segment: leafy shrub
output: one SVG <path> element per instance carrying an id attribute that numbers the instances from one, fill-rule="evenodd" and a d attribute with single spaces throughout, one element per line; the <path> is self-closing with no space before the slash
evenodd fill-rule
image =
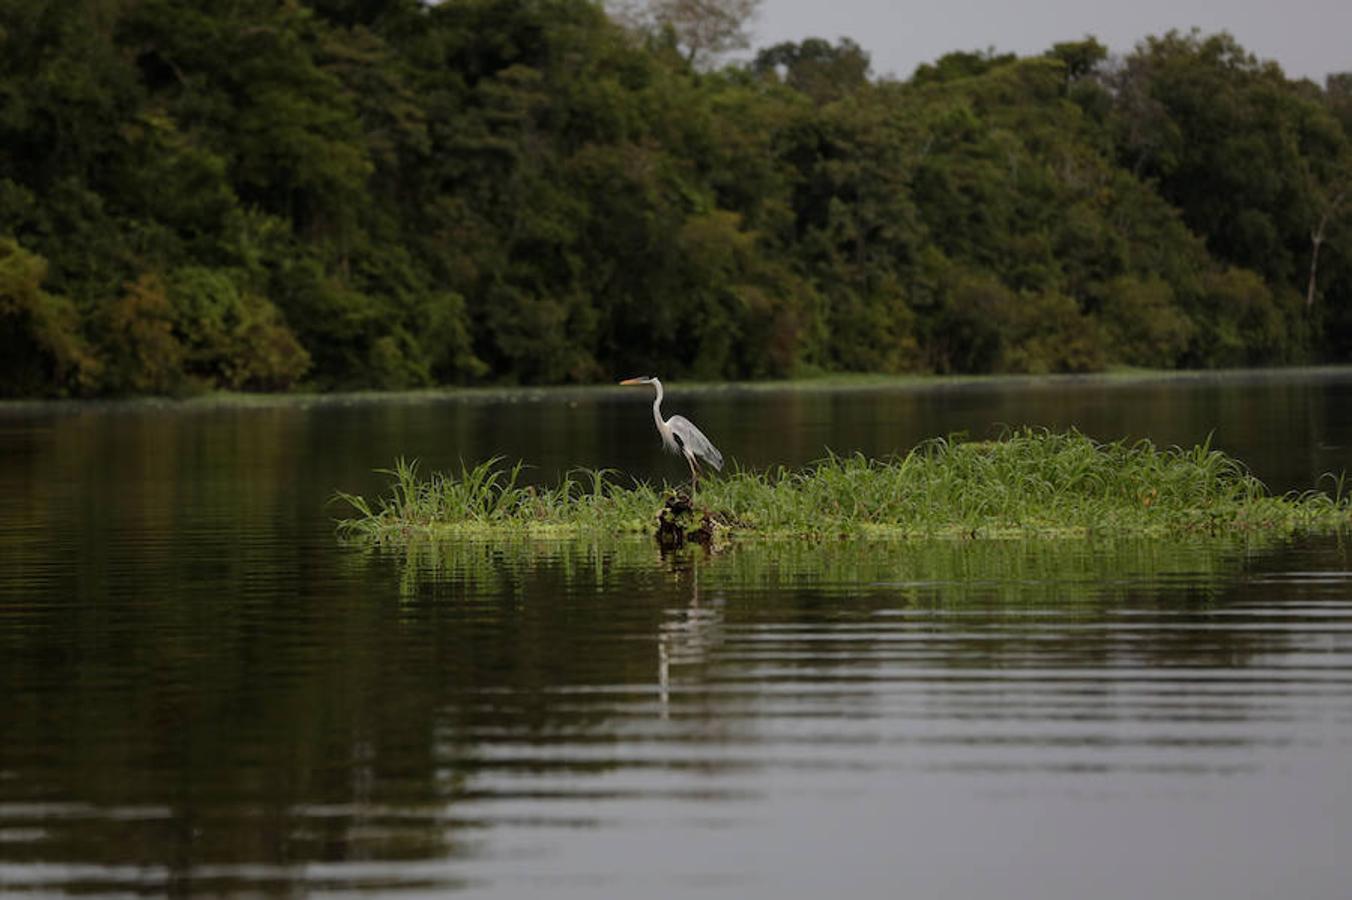
<path id="1" fill-rule="evenodd" d="M 1203 276 L 1200 305 L 1208 326 L 1198 331 L 1193 350 L 1198 362 L 1205 366 L 1237 366 L 1271 364 L 1288 361 L 1293 354 L 1287 317 L 1272 289 L 1255 272 L 1237 267 Z"/>
<path id="2" fill-rule="evenodd" d="M 1055 373 L 1077 373 L 1099 371 L 1105 367 L 1105 357 L 1101 332 L 1097 323 L 1083 314 L 1077 302 L 1066 294 L 1051 291 L 1037 294 L 1024 294 L 1006 311 L 1005 344 L 1001 371 L 1038 374 Z"/>
<path id="3" fill-rule="evenodd" d="M 833 357 L 838 368 L 855 371 L 896 373 L 914 371 L 918 368 L 921 355 L 916 335 L 916 317 L 907 302 L 904 290 L 895 277 L 881 277 L 879 285 L 856 288 L 845 286 L 829 292 L 830 339 L 834 349 Z"/>
<path id="4" fill-rule="evenodd" d="M 1027 373 L 1082 372 L 1101 370 L 1105 362 L 1102 335 L 1096 322 L 1084 315 L 1074 299 L 1056 292 L 1015 293 L 989 276 L 963 274 L 951 290 L 938 335 L 947 355 L 943 361 L 947 371 Z"/>
<path id="5" fill-rule="evenodd" d="M 273 304 L 259 294 L 241 291 L 226 271 L 187 266 L 172 273 L 168 292 L 174 309 L 175 332 L 183 344 L 185 373 L 211 386 L 235 389 L 281 390 L 292 386 L 310 367 L 310 358 Z"/>
<path id="6" fill-rule="evenodd" d="M 0 237 L 0 356 L 0 396 L 25 396 L 54 392 L 61 394 L 84 393 L 93 388 L 100 366 L 79 329 L 80 323 L 76 308 L 66 298 L 44 292 L 40 287 L 46 276 L 47 264 L 43 258 L 24 249 L 11 239 Z"/>
<path id="7" fill-rule="evenodd" d="M 103 388 L 114 393 L 176 394 L 188 387 L 183 370 L 188 352 L 175 334 L 175 311 L 160 276 L 147 273 L 125 287 L 123 295 L 101 311 L 100 321 L 101 345 L 107 360 Z"/>
<path id="8" fill-rule="evenodd" d="M 1117 361 L 1131 365 L 1159 368 L 1173 368 L 1185 352 L 1196 331 L 1193 321 L 1176 305 L 1174 291 L 1169 284 L 1157 277 L 1143 279 L 1124 275 L 1104 287 L 1099 317 L 1103 324 L 1108 354 Z"/>

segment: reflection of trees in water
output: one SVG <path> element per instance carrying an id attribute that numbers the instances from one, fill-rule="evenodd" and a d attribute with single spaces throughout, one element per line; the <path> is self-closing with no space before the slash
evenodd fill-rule
<path id="1" fill-rule="evenodd" d="M 104 877 L 176 889 L 230 889 L 233 865 L 261 865 L 249 882 L 284 885 L 301 876 L 297 861 L 444 856 L 452 849 L 432 817 L 423 827 L 409 827 L 404 813 L 379 821 L 392 794 L 435 800 L 439 789 L 425 748 L 432 712 L 408 702 L 384 702 L 376 689 L 397 668 L 400 647 L 367 638 L 380 633 L 385 611 L 356 596 L 252 595 L 242 582 L 235 597 L 168 600 L 121 586 L 101 602 L 33 625 L 12 648 L 5 665 L 6 710 L 0 713 L 0 771 L 15 775 L 0 786 L 5 803 L 35 804 L 20 820 L 41 824 L 41 839 L 0 850 L 4 860 L 123 867 L 120 873 L 90 874 L 92 889 Z"/>
<path id="2" fill-rule="evenodd" d="M 58 613 L 33 614 L 4 637 L 7 709 L 0 711 L 0 792 L 6 804 L 36 804 L 34 813 L 0 815 L 0 829 L 41 822 L 41 837 L 2 848 L 5 860 L 143 866 L 183 892 L 203 886 L 228 890 L 239 876 L 232 866 L 262 864 L 248 884 L 283 891 L 311 882 L 300 864 L 313 861 L 450 859 L 475 853 L 489 822 L 456 816 L 461 801 L 481 799 L 495 744 L 547 748 L 562 736 L 600 748 L 623 742 L 636 717 L 670 715 L 684 733 L 745 737 L 755 704 L 701 691 L 715 658 L 720 675 L 737 670 L 741 636 L 758 626 L 896 623 L 923 632 L 930 664 L 952 673 L 1022 667 L 1241 666 L 1254 655 L 1281 649 L 1283 637 L 1263 630 L 1205 629 L 1235 601 L 1260 602 L 1266 589 L 1239 576 L 1284 562 L 1223 544 L 951 542 L 933 545 L 793 544 L 739 547 L 711 558 L 698 550 L 665 560 L 645 541 L 610 544 L 448 544 L 417 547 L 407 556 L 351 555 L 340 572 L 313 570 L 304 578 L 268 569 L 266 557 L 235 569 L 203 573 L 186 563 L 164 596 L 132 575 L 110 577 L 108 594 Z M 602 751 L 582 761 L 528 756 L 519 766 L 534 775 L 602 773 L 627 765 Z M 851 650 L 784 663 L 818 672 L 848 669 Z M 190 602 L 181 579 L 208 577 L 233 588 Z M 866 631 L 849 647 L 886 659 L 892 648 Z M 1147 629 L 1119 629 L 1134 618 Z"/>

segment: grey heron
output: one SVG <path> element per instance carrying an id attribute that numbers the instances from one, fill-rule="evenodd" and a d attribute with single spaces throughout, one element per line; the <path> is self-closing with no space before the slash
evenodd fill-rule
<path id="1" fill-rule="evenodd" d="M 684 456 L 690 468 L 692 477 L 692 494 L 696 487 L 699 475 L 699 459 L 704 461 L 717 470 L 721 470 L 723 462 L 722 454 L 702 432 L 699 428 L 683 416 L 675 415 L 664 421 L 660 409 L 664 393 L 661 381 L 657 377 L 643 376 L 622 380 L 620 385 L 644 385 L 651 384 L 657 389 L 652 411 L 656 426 L 666 449 Z"/>

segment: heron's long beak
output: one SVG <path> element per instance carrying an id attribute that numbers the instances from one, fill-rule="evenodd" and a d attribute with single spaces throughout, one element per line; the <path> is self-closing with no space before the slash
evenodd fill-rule
<path id="1" fill-rule="evenodd" d="M 625 379 L 619 382 L 620 385 L 638 385 L 646 383 L 644 379 L 640 377 L 631 378 Z"/>

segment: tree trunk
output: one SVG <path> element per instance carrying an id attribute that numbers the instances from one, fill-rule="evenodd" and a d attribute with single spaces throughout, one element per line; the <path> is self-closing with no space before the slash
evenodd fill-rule
<path id="1" fill-rule="evenodd" d="M 1321 219 L 1317 228 L 1311 232 L 1312 246 L 1311 262 L 1307 290 L 1306 303 L 1307 309 L 1311 308 L 1315 297 L 1317 282 L 1317 265 L 1320 248 L 1324 239 L 1324 231 L 1328 216 L 1324 215 Z"/>
<path id="2" fill-rule="evenodd" d="M 1334 195 L 1325 208 L 1317 226 L 1311 231 L 1312 249 L 1310 271 L 1307 288 L 1306 305 L 1309 310 L 1313 305 L 1317 287 L 1317 265 L 1319 252 L 1326 235 L 1326 228 L 1330 218 L 1337 214 L 1343 202 L 1348 196 L 1348 190 L 1343 190 Z"/>

